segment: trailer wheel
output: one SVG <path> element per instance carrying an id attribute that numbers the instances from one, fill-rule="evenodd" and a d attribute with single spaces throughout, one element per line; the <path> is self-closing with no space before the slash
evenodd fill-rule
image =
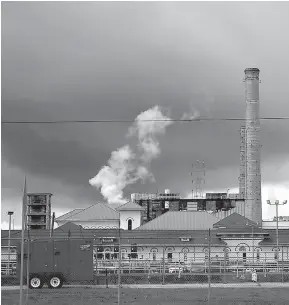
<path id="1" fill-rule="evenodd" d="M 44 283 L 42 278 L 38 275 L 34 275 L 30 277 L 29 284 L 29 288 L 32 289 L 40 289 L 42 288 Z"/>
<path id="2" fill-rule="evenodd" d="M 52 289 L 54 289 L 61 288 L 63 284 L 63 278 L 61 276 L 57 275 L 54 275 L 49 278 L 48 287 Z"/>

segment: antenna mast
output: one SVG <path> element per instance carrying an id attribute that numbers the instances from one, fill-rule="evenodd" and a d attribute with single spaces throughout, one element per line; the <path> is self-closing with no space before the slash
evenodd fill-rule
<path id="1" fill-rule="evenodd" d="M 203 186 L 205 183 L 205 174 L 206 170 L 205 169 L 205 165 L 204 161 L 197 160 L 196 162 L 192 164 L 192 170 L 191 174 L 192 178 L 192 186 L 193 184 L 192 193 L 192 198 L 204 198 L 203 187 Z"/>

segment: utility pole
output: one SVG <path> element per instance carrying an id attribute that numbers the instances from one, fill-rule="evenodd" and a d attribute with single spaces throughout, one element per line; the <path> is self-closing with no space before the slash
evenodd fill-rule
<path id="1" fill-rule="evenodd" d="M 20 262 L 20 296 L 19 305 L 23 305 L 23 284 L 24 264 L 24 238 L 26 222 L 26 217 L 27 197 L 27 192 L 26 177 L 25 175 L 24 186 L 23 196 L 22 205 L 22 222 L 21 241 L 21 250 L 20 257 L 21 255 Z"/>
<path id="2" fill-rule="evenodd" d="M 11 244 L 11 218 L 14 213 L 15 212 L 9 211 L 8 210 L 9 220 L 9 225 L 8 240 L 8 275 L 10 275 L 10 260 Z"/>
<path id="3" fill-rule="evenodd" d="M 280 203 L 279 200 L 276 200 L 275 203 L 271 203 L 271 201 L 269 200 L 267 200 L 267 204 L 271 205 L 275 205 L 276 207 L 276 239 L 277 255 L 277 269 L 279 272 L 279 218 L 278 211 L 279 205 L 283 205 L 287 204 L 287 200 L 283 201 L 283 203 Z"/>

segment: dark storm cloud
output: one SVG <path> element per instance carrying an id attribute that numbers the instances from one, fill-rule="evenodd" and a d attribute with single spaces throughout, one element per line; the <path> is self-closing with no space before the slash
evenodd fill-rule
<path id="1" fill-rule="evenodd" d="M 263 116 L 289 115 L 288 94 L 288 63 L 289 43 L 284 38 L 284 29 L 289 28 L 289 3 L 166 3 L 150 2 L 146 3 L 62 2 L 2 2 L 2 120 L 133 119 L 141 112 L 156 104 L 171 108 L 173 118 L 180 118 L 191 106 L 204 116 L 219 117 L 242 117 L 245 113 L 243 71 L 246 67 L 255 66 L 260 68 L 262 82 L 260 86 L 261 112 Z M 53 182 L 63 183 L 62 196 L 80 194 L 89 201 L 102 197 L 88 185 L 88 180 L 96 174 L 109 158 L 112 151 L 126 143 L 125 136 L 129 124 L 97 124 L 77 125 L 2 125 L 2 160 L 37 179 L 51 192 L 61 192 Z M 140 185 L 126 189 L 130 192 L 169 187 L 184 191 L 191 187 L 189 173 L 191 163 L 198 159 L 204 159 L 208 171 L 211 175 L 210 186 L 217 185 L 224 188 L 233 181 L 237 185 L 239 154 L 239 123 L 176 123 L 168 128 L 167 134 L 160 139 L 162 156 L 151 165 L 158 185 Z M 262 162 L 282 163 L 289 156 L 288 122 L 262 122 Z M 1 170 L 5 189 L 13 190 L 13 179 L 6 179 L 8 168 Z M 227 170 L 231 173 L 220 179 L 215 175 Z M 272 171 L 271 180 L 281 179 Z M 33 189 L 41 187 L 35 182 Z"/>

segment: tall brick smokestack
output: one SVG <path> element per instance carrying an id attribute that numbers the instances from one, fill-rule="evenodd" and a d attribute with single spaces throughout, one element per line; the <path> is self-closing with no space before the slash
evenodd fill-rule
<path id="1" fill-rule="evenodd" d="M 240 167 L 239 186 L 239 192 L 240 198 L 244 199 L 246 196 L 246 126 L 241 126 L 240 133 Z"/>
<path id="2" fill-rule="evenodd" d="M 262 223 L 262 212 L 261 189 L 261 174 L 260 161 L 261 157 L 260 132 L 259 103 L 259 69 L 255 68 L 247 68 L 245 71 L 245 89 L 246 111 L 245 141 L 245 205 L 246 207 L 245 216 L 261 225 Z"/>

